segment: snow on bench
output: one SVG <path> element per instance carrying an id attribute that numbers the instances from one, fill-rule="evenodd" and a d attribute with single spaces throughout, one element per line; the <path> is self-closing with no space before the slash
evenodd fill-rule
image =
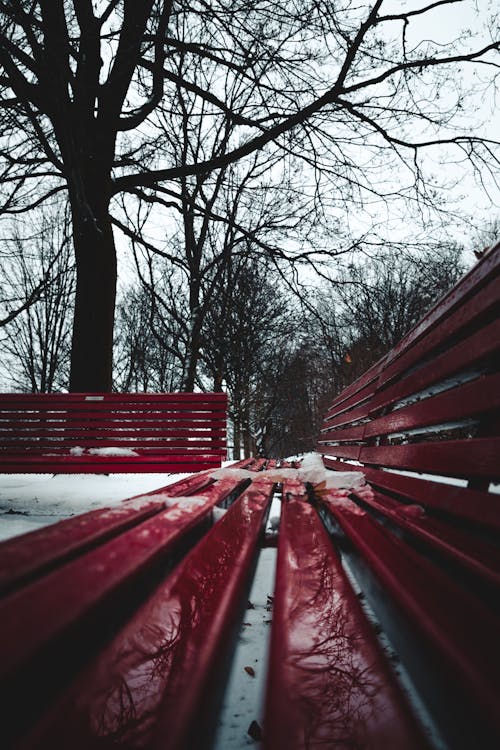
<path id="1" fill-rule="evenodd" d="M 185 473 L 218 467 L 225 457 L 227 396 L 221 393 L 102 394 L 0 394 L 0 473 L 163 473 L 168 472 Z"/>

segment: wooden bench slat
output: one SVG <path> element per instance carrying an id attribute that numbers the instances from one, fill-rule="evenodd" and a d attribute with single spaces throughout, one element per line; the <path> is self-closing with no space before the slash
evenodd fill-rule
<path id="1" fill-rule="evenodd" d="M 0 403 L 8 403 L 25 402 L 27 396 L 31 396 L 35 407 L 40 401 L 50 406 L 66 403 L 70 404 L 77 403 L 80 407 L 82 403 L 94 409 L 99 408 L 100 404 L 108 405 L 117 404 L 136 404 L 140 406 L 153 404 L 161 408 L 166 404 L 172 403 L 187 404 L 198 404 L 203 406 L 208 401 L 216 405 L 224 405 L 227 397 L 224 392 L 201 392 L 197 393 L 191 392 L 147 393 L 80 393 L 73 392 L 69 393 L 40 393 L 32 394 L 18 393 L 0 394 Z"/>
<path id="2" fill-rule="evenodd" d="M 364 405 L 357 407 L 351 411 L 346 411 L 341 413 L 337 416 L 323 422 L 322 428 L 322 432 L 333 429 L 335 427 L 340 427 L 345 425 L 349 425 L 353 422 L 364 419 L 368 417 L 371 401 L 364 403 Z"/>
<path id="3" fill-rule="evenodd" d="M 476 580 L 482 587 L 486 587 L 497 596 L 500 594 L 500 550 L 480 537 L 460 528 L 456 528 L 447 522 L 427 516 L 422 507 L 414 504 L 403 504 L 388 496 L 375 492 L 373 498 L 365 494 L 359 499 L 389 519 L 397 526 L 402 528 L 475 576 Z M 352 495 L 358 495 L 355 488 Z"/>
<path id="4" fill-rule="evenodd" d="M 365 426 L 363 425 L 352 427 L 348 427 L 344 429 L 330 431 L 326 430 L 322 431 L 318 444 L 322 444 L 330 440 L 339 441 L 358 441 L 363 439 L 365 430 Z"/>
<path id="5" fill-rule="evenodd" d="M 59 522 L 5 541 L 0 546 L 0 593 L 19 587 L 79 554 L 83 553 L 150 517 L 164 510 L 164 503 L 157 498 L 190 495 L 208 487 L 214 482 L 207 473 L 190 477 L 167 486 L 128 500 L 117 506 L 99 509 L 65 519 Z"/>
<path id="6" fill-rule="evenodd" d="M 475 490 L 420 478 L 406 476 L 362 466 L 358 467 L 350 467 L 363 471 L 367 480 L 374 486 L 397 494 L 410 501 L 442 512 L 454 517 L 478 524 L 500 532 L 500 496 Z M 347 470 L 345 463 L 338 470 Z M 329 468 L 337 468 L 331 464 Z"/>
<path id="7" fill-rule="evenodd" d="M 497 355 L 500 350 L 500 318 L 477 332 L 467 339 L 466 345 L 461 341 L 426 363 L 417 370 L 408 374 L 403 374 L 399 380 L 386 388 L 385 383 L 381 383 L 378 391 L 371 402 L 369 411 L 370 415 L 379 413 L 385 407 L 399 400 L 421 391 L 436 383 L 456 374 L 460 371 L 469 369 L 480 362 Z"/>
<path id="8" fill-rule="evenodd" d="M 332 408 L 339 406 L 349 397 L 357 393 L 362 389 L 368 386 L 378 379 L 380 373 L 384 366 L 387 357 L 385 354 L 381 359 L 376 362 L 362 375 L 355 381 L 345 388 L 333 401 L 331 405 Z"/>
<path id="9" fill-rule="evenodd" d="M 185 428 L 189 428 L 194 434 L 206 432 L 225 434 L 225 418 L 212 421 L 173 421 L 169 418 L 167 422 L 159 420 L 155 417 L 148 420 L 127 420 L 123 418 L 113 421 L 109 420 L 96 423 L 85 421 L 78 421 L 72 418 L 68 428 L 68 420 L 53 420 L 47 421 L 39 419 L 25 420 L 21 416 L 15 421 L 0 421 L 0 434 L 15 429 L 23 430 L 29 435 L 45 435 L 47 431 L 57 433 L 64 430 L 69 435 L 77 436 L 89 429 L 101 431 L 105 434 L 112 433 L 122 434 L 126 436 L 132 436 L 140 429 L 141 433 L 145 435 L 149 433 L 153 435 L 159 432 L 175 436 L 182 436 L 186 434 Z"/>
<path id="10" fill-rule="evenodd" d="M 460 478 L 481 477 L 493 480 L 500 475 L 500 438 L 477 438 L 436 442 L 427 442 L 412 444 L 370 447 L 361 447 L 358 455 L 361 463 L 380 465 L 398 469 L 432 473 Z M 346 456 L 345 447 L 333 448 L 327 450 L 337 451 L 338 456 Z"/>
<path id="11" fill-rule="evenodd" d="M 9 459 L 4 462 L 0 460 L 0 471 L 4 473 L 37 474 L 45 473 L 56 474 L 72 474 L 93 473 L 97 474 L 120 473 L 191 473 L 197 470 L 202 471 L 220 467 L 223 454 L 208 456 L 140 456 L 140 462 L 131 461 L 131 457 L 89 457 L 93 460 L 82 460 L 87 457 L 63 457 L 64 461 L 43 459 L 37 463 L 37 457 Z"/>
<path id="12" fill-rule="evenodd" d="M 76 668 L 82 664 L 82 658 L 93 653 L 118 617 L 122 618 L 141 592 L 147 579 L 154 571 L 157 579 L 160 565 L 164 566 L 172 554 L 194 529 L 209 521 L 213 506 L 233 491 L 240 481 L 236 476 L 211 486 L 198 501 L 180 498 L 173 506 L 52 571 L 43 577 L 4 598 L 0 603 L 0 699 L 5 712 L 4 733 L 17 732 L 24 726 L 34 707 L 44 703 L 45 692 L 52 694 L 60 688 L 70 667 Z M 149 591 L 145 587 L 143 597 Z"/>
<path id="13" fill-rule="evenodd" d="M 489 376 L 483 376 L 459 386 L 406 407 L 398 409 L 385 416 L 373 420 L 365 425 L 364 438 L 406 431 L 411 429 L 457 421 L 500 409 L 500 372 Z"/>
<path id="14" fill-rule="evenodd" d="M 348 581 L 326 532 L 314 508 L 302 499 L 304 488 L 286 481 L 280 527 L 265 720 L 264 747 L 270 750 L 298 750 L 307 747 L 367 747 L 383 750 L 387 748 L 423 748 L 427 745 L 398 687 L 358 601 Z"/>
<path id="15" fill-rule="evenodd" d="M 41 467 L 47 463 L 56 462 L 61 469 L 61 458 L 68 464 L 83 465 L 87 463 L 105 464 L 107 462 L 125 465 L 133 455 L 91 453 L 90 450 L 80 455 L 52 453 L 48 450 L 38 453 L 30 454 L 29 459 Z M 169 462 L 172 464 L 192 461 L 197 457 L 208 460 L 214 457 L 220 458 L 225 449 L 221 448 L 195 448 L 189 449 L 151 449 L 140 456 L 141 462 L 165 464 Z M 5 461 L 12 462 L 17 460 L 24 461 L 29 460 L 19 453 L 5 450 L 0 455 L 0 465 L 3 469 L 3 456 Z M 165 473 L 166 469 L 161 472 Z"/>
<path id="16" fill-rule="evenodd" d="M 498 242 L 494 249 L 466 274 L 464 278 L 460 280 L 450 292 L 438 302 L 389 354 L 388 361 L 396 360 L 403 352 L 412 347 L 431 330 L 436 328 L 442 320 L 451 316 L 456 309 L 463 306 L 466 301 L 480 292 L 484 297 L 484 289 L 498 274 L 500 270 L 500 255 Z"/>
<path id="17" fill-rule="evenodd" d="M 325 424 L 332 418 L 344 413 L 365 402 L 374 395 L 376 388 L 376 382 L 372 382 L 339 404 L 333 405 L 328 411 L 325 418 Z"/>
<path id="18" fill-rule="evenodd" d="M 89 473 L 146 472 L 186 472 L 219 467 L 226 451 L 226 415 L 227 397 L 225 393 L 203 394 L 0 394 L 0 471 L 11 473 Z M 117 450 L 98 451 L 105 448 L 132 449 L 126 457 Z M 74 455 L 73 448 L 84 448 L 84 455 Z"/>
<path id="19" fill-rule="evenodd" d="M 39 440 L 26 438 L 15 440 L 3 440 L 0 435 L 0 457 L 16 452 L 16 447 L 42 450 L 49 455 L 52 450 L 56 451 L 61 449 L 67 451 L 79 448 L 97 449 L 106 448 L 125 448 L 141 450 L 156 450 L 164 452 L 184 453 L 178 449 L 197 449 L 202 448 L 204 453 L 211 452 L 216 449 L 225 449 L 226 445 L 225 440 L 209 437 L 202 438 L 194 436 L 186 439 L 163 437 L 146 437 L 139 435 L 133 439 L 126 439 L 115 437 L 108 438 L 97 436 L 92 440 L 85 438 L 68 438 L 62 435 L 58 436 L 54 435 Z"/>
<path id="20" fill-rule="evenodd" d="M 337 456 L 354 460 L 358 460 L 363 446 L 355 445 L 357 446 L 345 445 L 340 445 L 338 446 L 321 446 L 320 450 L 321 450 L 323 454 L 328 455 Z"/>
<path id="21" fill-rule="evenodd" d="M 500 653 L 491 646 L 497 642 L 499 619 L 478 598 L 455 582 L 438 568 L 381 527 L 354 503 L 343 498 L 339 502 L 332 492 L 324 503 L 375 575 L 405 615 L 407 628 L 421 636 L 432 657 L 431 671 L 437 669 L 446 680 L 449 692 L 472 720 L 471 727 L 475 726 L 476 736 L 498 736 L 500 732 L 500 718 L 498 712 L 499 693 Z"/>
<path id="22" fill-rule="evenodd" d="M 40 419 L 47 418 L 63 419 L 67 415 L 74 415 L 79 418 L 91 421 L 101 417 L 105 419 L 133 418 L 145 416 L 146 420 L 150 416 L 156 419 L 173 417 L 186 420 L 197 419 L 220 419 L 224 413 L 225 409 L 222 403 L 212 404 L 208 402 L 192 404 L 188 402 L 181 403 L 157 402 L 153 404 L 103 404 L 102 406 L 82 401 L 71 403 L 47 403 L 42 398 L 38 404 L 33 395 L 41 397 L 47 394 L 23 394 L 26 398 L 13 404 L 0 399 L 0 412 L 4 418 L 10 414 L 40 415 Z"/>
<path id="23" fill-rule="evenodd" d="M 71 747 L 77 750 L 91 750 L 117 738 L 122 747 L 160 747 L 166 750 L 201 747 L 206 744 L 208 728 L 212 726 L 211 712 L 223 678 L 222 668 L 231 642 L 231 635 L 244 605 L 252 567 L 273 487 L 272 483 L 263 482 L 246 491 L 172 572 L 110 644 L 72 685 L 22 746 L 27 747 Z"/>

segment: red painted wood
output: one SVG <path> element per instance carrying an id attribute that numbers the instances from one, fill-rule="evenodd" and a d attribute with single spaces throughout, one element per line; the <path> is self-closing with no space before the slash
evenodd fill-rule
<path id="1" fill-rule="evenodd" d="M 40 467 L 46 463 L 58 461 L 60 468 L 63 461 L 75 465 L 84 465 L 88 462 L 105 464 L 106 462 L 122 464 L 124 467 L 131 458 L 143 462 L 158 462 L 194 461 L 196 457 L 205 457 L 207 460 L 222 456 L 225 451 L 222 447 L 196 447 L 191 449 L 181 448 L 144 448 L 138 445 L 136 455 L 110 455 L 97 453 L 101 448 L 89 449 L 81 455 L 68 454 L 64 452 L 48 450 L 40 451 L 34 450 L 29 452 L 29 459 L 22 455 L 21 460 L 31 460 L 38 463 Z M 2 452 L 2 458 L 10 462 L 21 456 L 18 452 L 7 450 Z"/>
<path id="2" fill-rule="evenodd" d="M 471 521 L 496 531 L 500 531 L 500 496 L 467 488 L 425 480 L 418 477 L 410 477 L 367 467 L 357 467 L 364 473 L 367 480 L 374 486 L 398 495 L 404 499 L 467 521 Z M 346 470 L 344 465 L 338 467 L 338 470 Z M 330 461 L 329 468 L 336 468 Z"/>
<path id="3" fill-rule="evenodd" d="M 334 404 L 328 411 L 325 418 L 325 422 L 327 422 L 332 418 L 344 413 L 349 410 L 369 400 L 375 392 L 376 388 L 376 382 L 372 382 L 363 388 L 350 397 L 344 400 L 339 404 Z"/>
<path id="4" fill-rule="evenodd" d="M 24 701 L 27 709 L 30 702 L 39 703 L 45 670 L 58 670 L 58 661 L 77 663 L 79 651 L 93 647 L 96 631 L 105 626 L 119 602 L 123 602 L 155 564 L 167 559 L 182 539 L 205 519 L 209 518 L 214 504 L 221 501 L 233 491 L 239 480 L 224 479 L 207 490 L 199 501 L 181 499 L 171 507 L 94 549 L 49 573 L 42 578 L 3 599 L 0 603 L 0 698 L 7 715 L 12 711 L 22 712 Z M 23 690 L 23 696 L 17 694 L 17 690 Z"/>
<path id="5" fill-rule="evenodd" d="M 3 441 L 0 437 L 0 457 L 18 453 L 17 447 L 39 453 L 42 452 L 49 456 L 53 452 L 63 452 L 67 455 L 70 451 L 79 448 L 84 448 L 91 451 L 106 448 L 126 448 L 139 451 L 155 451 L 168 454 L 170 452 L 181 454 L 187 453 L 194 453 L 200 448 L 202 453 L 213 452 L 219 448 L 222 452 L 225 448 L 226 444 L 224 440 L 207 438 L 201 439 L 197 437 L 184 439 L 154 438 L 144 437 L 137 435 L 135 439 L 106 438 L 98 437 L 91 439 L 72 439 L 68 440 L 62 437 L 58 439 L 51 438 L 47 440 L 25 439 L 21 441 Z"/>
<path id="6" fill-rule="evenodd" d="M 43 393 L 30 394 L 20 393 L 0 394 L 0 402 L 25 403 L 31 401 L 37 409 L 40 402 L 50 405 L 71 404 L 75 403 L 95 409 L 99 409 L 102 405 L 137 404 L 137 405 L 154 404 L 159 407 L 175 403 L 204 405 L 208 403 L 216 406 L 227 403 L 227 395 L 222 392 L 209 392 L 197 393 L 171 392 L 169 393 Z"/>
<path id="7" fill-rule="evenodd" d="M 50 445 L 42 447 L 28 444 L 24 453 L 29 453 L 30 456 L 40 456 L 45 457 L 49 460 L 57 458 L 80 458 L 78 448 L 84 450 L 83 456 L 93 456 L 99 459 L 109 459 L 108 454 L 98 452 L 107 450 L 126 449 L 134 452 L 129 455 L 133 460 L 148 455 L 177 456 L 186 456 L 189 460 L 189 456 L 217 454 L 222 456 L 225 452 L 225 442 L 219 441 L 210 442 L 206 441 L 175 441 L 171 443 L 163 441 L 157 441 L 147 442 L 139 439 L 134 442 L 117 443 L 114 440 L 110 446 L 106 442 L 88 441 L 89 445 Z M 0 449 L 0 467 L 2 459 L 8 460 L 12 457 L 19 456 L 19 450 L 11 446 Z M 77 455 L 72 454 L 73 450 L 77 450 Z M 126 458 L 126 454 L 121 456 Z M 112 454 L 111 459 L 115 458 Z"/>
<path id="8" fill-rule="evenodd" d="M 74 441 L 85 436 L 91 430 L 90 434 L 103 438 L 124 438 L 135 437 L 139 434 L 143 437 L 158 437 L 173 438 L 186 437 L 187 431 L 195 437 L 224 437 L 226 433 L 225 425 L 202 423 L 201 427 L 196 423 L 183 423 L 183 427 L 178 427 L 169 423 L 134 423 L 130 427 L 121 420 L 114 425 L 102 424 L 91 425 L 83 423 L 67 422 L 43 426 L 38 423 L 0 423 L 0 438 L 5 439 L 12 438 L 13 434 L 16 439 L 22 438 L 56 438 Z"/>
<path id="9" fill-rule="evenodd" d="M 140 463 L 136 457 L 95 457 L 90 460 L 70 460 L 66 457 L 61 457 L 61 460 L 54 459 L 36 462 L 36 457 L 13 459 L 0 463 L 0 471 L 4 473 L 22 473 L 33 474 L 46 473 L 55 474 L 59 473 L 70 474 L 93 473 L 99 474 L 118 473 L 190 473 L 196 470 L 203 471 L 220 467 L 223 456 L 219 455 L 182 457 L 176 456 L 140 456 Z"/>
<path id="10" fill-rule="evenodd" d="M 225 394 L 0 394 L 0 471 L 34 473 L 38 471 L 56 473 L 62 469 L 68 473 L 101 471 L 104 463 L 108 472 L 129 471 L 145 472 L 160 471 L 190 471 L 195 468 L 201 470 L 218 467 L 225 452 L 225 414 L 227 399 Z M 74 447 L 92 448 L 107 447 L 129 447 L 138 452 L 137 456 L 98 456 L 94 457 L 58 455 L 65 449 L 67 454 Z M 52 455 L 40 456 L 41 451 Z"/>
<path id="11" fill-rule="evenodd" d="M 138 429 L 155 431 L 162 430 L 185 433 L 186 428 L 202 431 L 225 430 L 225 416 L 222 411 L 218 416 L 202 415 L 195 415 L 189 416 L 189 411 L 177 417 L 177 413 L 168 414 L 155 412 L 141 413 L 133 415 L 129 412 L 122 412 L 112 415 L 98 413 L 91 417 L 81 416 L 74 412 L 44 414 L 33 412 L 26 413 L 11 411 L 0 413 L 0 429 L 5 430 L 16 429 L 38 431 L 44 434 L 48 431 L 93 429 L 107 431 L 132 431 Z"/>
<path id="12" fill-rule="evenodd" d="M 474 321 L 482 316 L 491 316 L 484 322 L 488 324 L 498 316 L 498 309 L 500 297 L 500 276 L 491 282 L 477 294 L 457 309 L 437 325 L 427 332 L 426 336 L 417 343 L 413 344 L 413 338 L 411 334 L 400 343 L 405 352 L 398 356 L 399 349 L 391 351 L 392 362 L 387 364 L 383 374 L 384 382 L 389 382 L 427 355 L 444 342 L 448 340 L 454 344 L 453 337 L 465 329 Z"/>
<path id="13" fill-rule="evenodd" d="M 374 447 L 362 447 L 358 459 L 363 463 L 379 465 L 399 469 L 433 473 L 441 475 L 463 478 L 478 477 L 485 477 L 493 481 L 500 477 L 500 438 L 476 438 L 467 440 L 460 440 Z M 346 455 L 339 452 L 338 455 Z"/>
<path id="14" fill-rule="evenodd" d="M 375 491 L 372 498 L 366 493 L 360 495 L 362 501 L 389 519 L 397 526 L 404 529 L 418 539 L 474 576 L 481 585 L 487 586 L 497 597 L 500 593 L 500 550 L 483 538 L 449 524 L 449 522 L 429 517 L 422 506 L 415 504 L 402 504 L 387 496 Z M 353 495 L 359 494 L 354 490 Z"/>
<path id="15" fill-rule="evenodd" d="M 321 434 L 318 442 L 319 446 L 329 441 L 361 441 L 364 435 L 365 427 L 364 425 L 358 425 L 360 426 L 350 427 L 343 429 L 338 429 L 324 430 Z"/>
<path id="16" fill-rule="evenodd" d="M 248 467 L 251 471 L 259 471 L 264 470 L 267 464 L 267 459 L 263 458 L 258 458 L 254 459 L 252 464 Z"/>
<path id="17" fill-rule="evenodd" d="M 9 406 L 5 402 L 0 402 L 2 419 L 8 418 L 9 414 L 16 415 L 21 415 L 27 419 L 38 418 L 42 420 L 58 419 L 62 420 L 70 416 L 91 422 L 98 419 L 116 420 L 121 418 L 131 420 L 142 418 L 146 420 L 151 418 L 156 419 L 174 418 L 178 420 L 206 420 L 210 421 L 223 419 L 225 411 L 224 406 L 218 403 L 215 407 L 209 404 L 202 405 L 185 403 L 179 404 L 166 404 L 162 409 L 160 404 L 124 404 L 101 407 L 96 409 L 94 404 L 81 403 L 58 405 L 41 402 L 39 407 L 30 401 L 23 405 L 17 404 Z"/>
<path id="18" fill-rule="evenodd" d="M 81 554 L 154 515 L 164 510 L 164 498 L 194 494 L 209 487 L 213 481 L 208 474 L 200 474 L 133 498 L 124 500 L 120 506 L 96 510 L 66 519 L 56 523 L 0 543 L 0 592 L 4 593 L 30 581 L 58 565 Z"/>
<path id="19" fill-rule="evenodd" d="M 384 356 L 372 366 L 362 375 L 355 381 L 344 389 L 333 401 L 332 406 L 338 407 L 349 397 L 357 393 L 363 388 L 367 387 L 377 379 L 384 366 L 385 360 L 388 357 Z"/>
<path id="20" fill-rule="evenodd" d="M 420 391 L 444 379 L 456 375 L 459 371 L 469 369 L 488 358 L 498 354 L 500 350 L 500 318 L 477 332 L 467 339 L 466 346 L 462 340 L 454 346 L 437 356 L 414 372 L 396 381 L 393 385 L 386 387 L 381 382 L 379 390 L 370 403 L 370 414 L 376 413 L 386 406 Z"/>
<path id="21" fill-rule="evenodd" d="M 305 488 L 287 481 L 284 490 L 288 500 L 283 505 L 280 526 L 265 723 L 264 747 L 269 750 L 302 750 L 306 748 L 363 747 L 384 750 L 388 748 L 424 748 L 426 744 L 405 702 L 355 595 L 347 579 L 329 538 L 314 508 L 302 500 Z"/>
<path id="22" fill-rule="evenodd" d="M 326 456 L 323 457 L 323 462 L 326 468 L 338 471 L 360 471 L 366 474 L 367 468 L 358 464 L 349 463 Z"/>
<path id="23" fill-rule="evenodd" d="M 322 432 L 331 428 L 339 426 L 348 425 L 352 422 L 368 417 L 369 412 L 371 408 L 371 401 L 367 401 L 361 406 L 356 408 L 351 411 L 347 411 L 342 413 L 337 416 L 327 420 L 325 420 L 322 426 Z"/>
<path id="24" fill-rule="evenodd" d="M 253 456 L 249 458 L 240 460 L 231 464 L 231 468 L 245 468 L 250 469 L 254 464 L 256 460 Z"/>
<path id="25" fill-rule="evenodd" d="M 213 484 L 213 481 L 210 471 L 198 472 L 184 479 L 179 480 L 174 483 L 165 486 L 124 500 L 123 502 L 126 503 L 130 500 L 134 501 L 139 497 L 151 497 L 153 498 L 159 494 L 172 496 L 187 496 L 196 494 Z"/>
<path id="26" fill-rule="evenodd" d="M 364 439 L 376 436 L 406 431 L 419 427 L 442 424 L 472 417 L 478 417 L 494 411 L 500 409 L 500 372 L 489 376 L 483 376 L 472 381 L 416 403 L 410 406 L 402 408 L 385 416 L 373 420 L 365 426 Z M 333 440 L 338 439 L 332 435 Z"/>
<path id="27" fill-rule="evenodd" d="M 331 492 L 325 504 L 386 590 L 406 616 L 408 628 L 419 635 L 433 654 L 433 663 L 429 668 L 439 670 L 441 675 L 448 680 L 450 693 L 459 697 L 471 717 L 472 726 L 478 721 L 478 730 L 498 739 L 500 735 L 499 693 L 500 651 L 494 647 L 498 638 L 499 620 L 480 599 L 457 583 L 448 575 L 381 527 L 354 503 L 343 498 L 339 502 Z"/>
<path id="28" fill-rule="evenodd" d="M 212 715 L 212 700 L 223 677 L 221 672 L 231 641 L 231 634 L 245 602 L 253 562 L 273 488 L 272 483 L 253 484 L 191 551 L 110 644 L 64 694 L 60 701 L 25 741 L 21 747 L 90 750 L 110 743 L 116 748 L 159 748 L 173 750 L 203 747 L 207 739 L 207 726 Z"/>
<path id="29" fill-rule="evenodd" d="M 349 458 L 353 460 L 358 460 L 362 446 L 352 446 L 341 445 L 337 446 L 321 446 L 320 450 L 323 454 L 332 456 L 336 456 L 344 458 Z"/>

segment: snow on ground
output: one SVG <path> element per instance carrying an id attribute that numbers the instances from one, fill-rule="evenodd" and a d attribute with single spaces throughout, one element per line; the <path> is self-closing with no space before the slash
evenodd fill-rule
<path id="1" fill-rule="evenodd" d="M 0 475 L 0 541 L 54 523 L 67 517 L 103 507 L 111 507 L 118 504 L 123 500 L 173 483 L 188 475 L 172 474 L 54 475 L 45 474 L 35 475 L 26 474 L 12 475 Z"/>
<path id="2" fill-rule="evenodd" d="M 189 474 L 169 474 L 165 473 L 139 474 L 112 474 L 108 475 L 86 474 L 55 475 L 47 474 L 26 474 L 6 475 L 0 473 L 0 541 L 19 535 L 56 522 L 65 518 L 103 507 L 111 507 L 126 499 L 166 486 L 189 476 Z M 223 467 L 229 466 L 232 462 L 223 462 Z"/>
<path id="3" fill-rule="evenodd" d="M 258 731 L 256 725 L 262 729 L 269 643 L 271 629 L 272 609 L 277 552 L 276 548 L 266 548 L 261 551 L 243 622 L 239 633 L 237 645 L 219 719 L 218 729 L 214 744 L 214 750 L 236 750 L 247 747 L 256 747 L 256 734 L 254 740 L 248 731 L 253 726 Z"/>

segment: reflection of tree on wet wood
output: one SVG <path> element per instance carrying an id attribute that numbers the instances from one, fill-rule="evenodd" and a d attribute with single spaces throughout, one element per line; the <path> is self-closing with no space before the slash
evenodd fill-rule
<path id="1" fill-rule="evenodd" d="M 387 667 L 379 645 L 349 584 L 327 534 L 316 512 L 310 504 L 303 502 L 302 491 L 291 483 L 284 483 L 290 497 L 283 504 L 278 553 L 278 563 L 268 697 L 268 719 L 266 723 L 266 746 L 277 750 L 303 747 L 340 746 L 348 740 L 352 747 L 407 747 L 424 747 L 425 742 Z"/>

